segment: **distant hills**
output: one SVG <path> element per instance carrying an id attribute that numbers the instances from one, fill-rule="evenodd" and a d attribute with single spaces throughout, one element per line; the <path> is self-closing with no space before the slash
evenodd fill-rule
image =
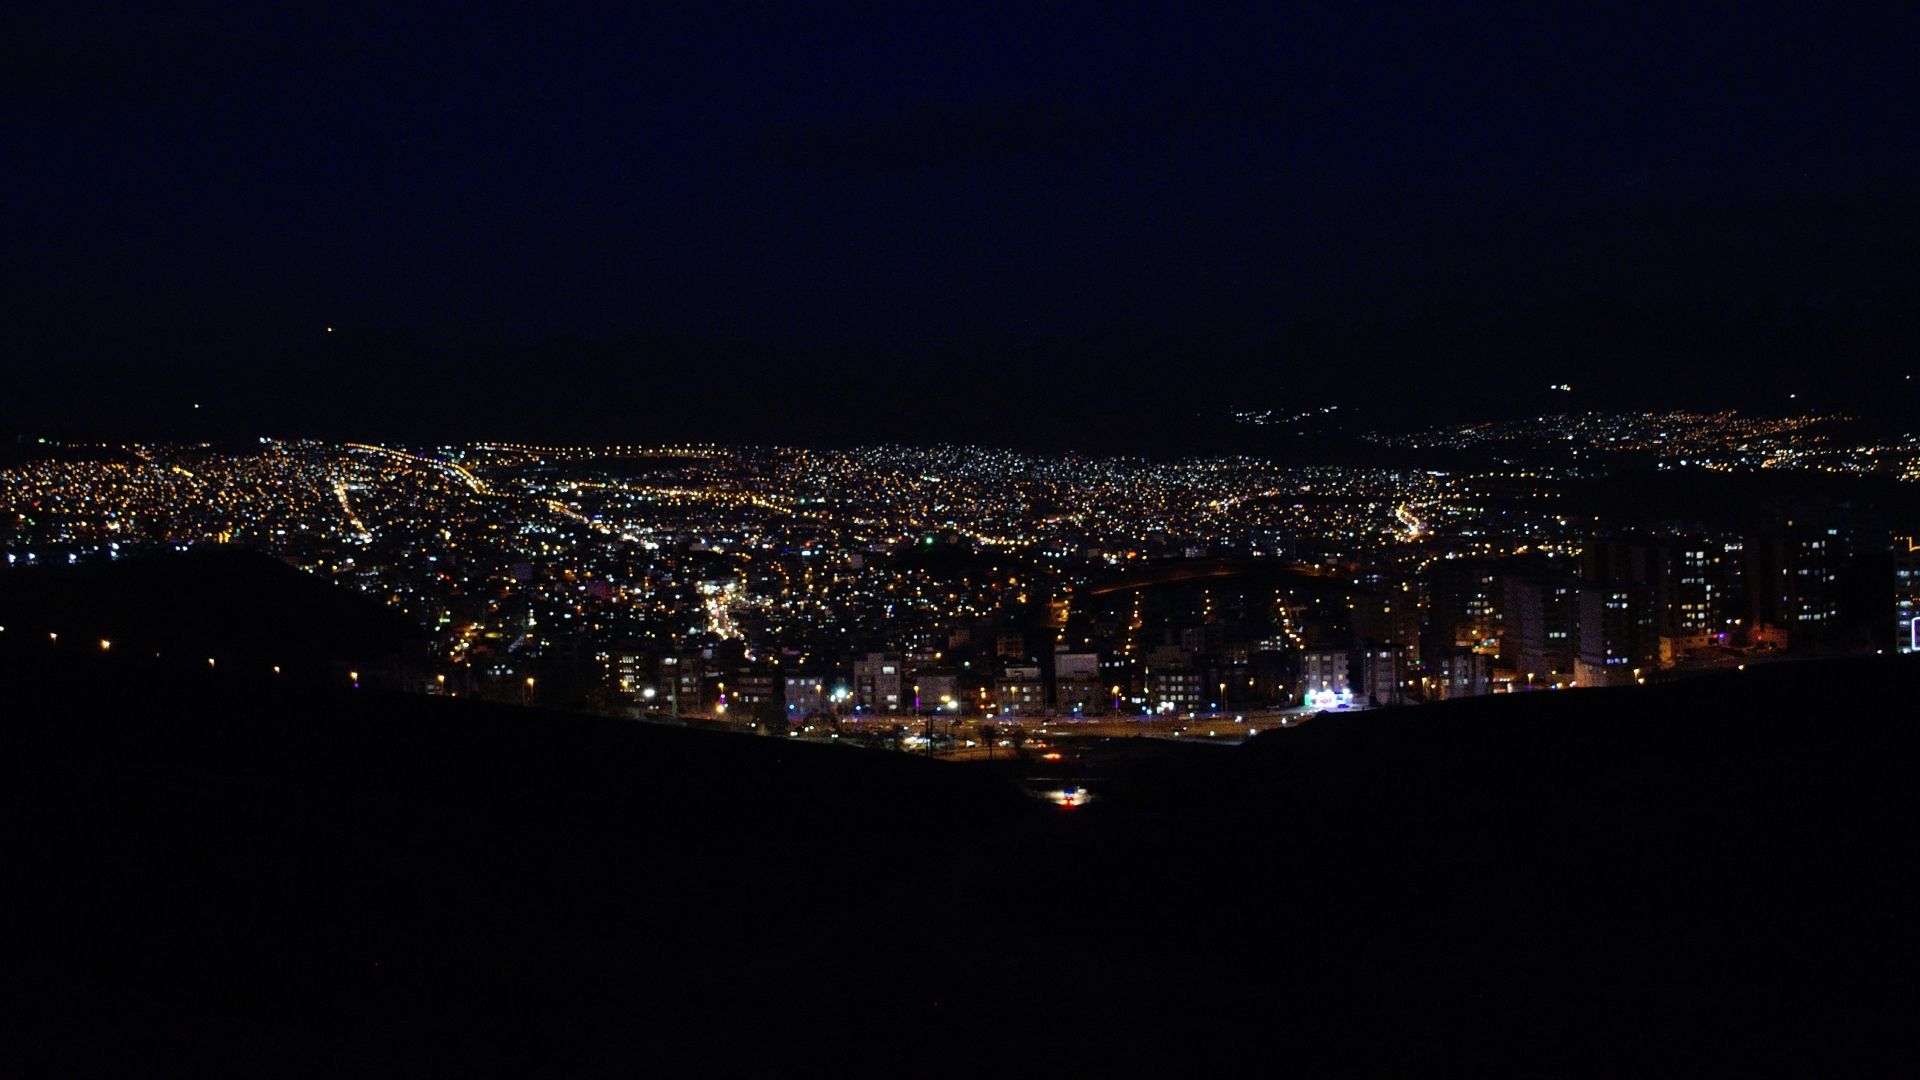
<path id="1" fill-rule="evenodd" d="M 880 347 L 638 332 L 491 336 L 349 326 L 236 330 L 224 322 L 88 326 L 76 340 L 70 319 L 22 348 L 23 361 L 0 412 L 0 431 L 101 439 L 232 439 L 274 435 L 432 442 L 514 437 L 553 443 L 708 441 L 823 446 L 956 440 L 1026 449 L 1188 453 L 1260 446 L 1270 433 L 1222 430 L 1234 409 L 1295 411 L 1339 404 L 1351 434 L 1567 411 L 1689 408 L 1844 411 L 1907 426 L 1920 403 L 1913 356 L 1920 355 L 1920 285 L 1895 254 L 1829 278 L 1820 266 L 1799 267 L 1789 280 L 1670 279 L 1676 268 L 1622 267 L 1629 281 L 1661 270 L 1661 288 L 1504 291 L 1460 285 L 1383 303 L 1279 301 L 1212 330 L 1103 336 L 1097 327 L 1066 335 L 1039 330 L 996 337 L 937 335 Z M 87 369 L 86 394 L 69 372 Z"/>

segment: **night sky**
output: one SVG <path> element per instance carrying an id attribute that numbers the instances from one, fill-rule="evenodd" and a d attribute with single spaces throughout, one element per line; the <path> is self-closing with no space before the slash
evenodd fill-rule
<path id="1" fill-rule="evenodd" d="M 0 17 L 1 430 L 125 436 L 278 434 L 843 443 L 885 438 L 1105 446 L 1159 431 L 1170 447 L 1225 408 L 1341 404 L 1386 423 L 1533 409 L 1548 383 L 1576 384 L 1574 407 L 1860 401 L 1905 408 L 1920 361 L 1920 9 L 1908 4 L 1811 5 L 1797 18 L 1759 17 L 1741 7 L 1629 15 L 1603 4 L 1502 12 L 1473 5 L 1302 18 L 1220 5 L 879 5 L 854 9 L 640 5 L 623 17 L 465 4 L 413 15 L 393 4 L 165 16 L 70 3 Z"/>

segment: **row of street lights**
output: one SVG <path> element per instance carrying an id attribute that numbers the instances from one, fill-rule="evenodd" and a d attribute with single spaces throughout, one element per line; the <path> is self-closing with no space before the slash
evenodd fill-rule
<path id="1" fill-rule="evenodd" d="M 102 638 L 98 640 L 98 648 L 103 653 L 111 652 L 114 644 L 111 639 Z M 347 674 L 352 687 L 358 688 L 360 673 L 356 670 L 350 670 Z M 209 670 L 217 669 L 217 658 L 208 657 L 204 659 Z M 48 641 L 56 645 L 59 641 L 59 633 L 55 631 L 48 631 Z M 276 677 L 282 674 L 282 667 L 276 663 L 269 668 Z M 529 676 L 526 683 L 530 691 L 535 681 Z M 443 686 L 445 681 L 445 675 L 438 677 Z M 5 633 L 6 626 L 0 626 L 0 633 Z M 161 654 L 156 651 L 154 655 L 158 659 Z"/>
<path id="2" fill-rule="evenodd" d="M 523 681 L 524 690 L 523 697 L 526 704 L 532 704 L 534 690 L 537 684 L 534 676 L 526 676 Z M 98 638 L 98 650 L 104 654 L 113 651 L 114 643 L 110 638 Z M 348 671 L 347 675 L 351 686 L 356 689 L 360 688 L 360 672 L 356 669 Z M 58 644 L 60 639 L 59 631 L 49 631 L 47 636 L 50 644 Z M 443 673 L 435 676 L 437 684 L 443 691 L 448 677 Z M 209 670 L 217 669 L 217 658 L 208 657 L 204 659 Z M 278 676 L 282 674 L 282 667 L 276 664 L 271 666 L 272 675 Z M 6 633 L 7 627 L 0 624 L 0 634 Z M 161 653 L 155 652 L 155 658 L 159 657 Z"/>

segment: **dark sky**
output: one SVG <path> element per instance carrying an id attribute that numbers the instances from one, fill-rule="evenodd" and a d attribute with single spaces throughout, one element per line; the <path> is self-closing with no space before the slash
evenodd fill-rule
<path id="1" fill-rule="evenodd" d="M 1920 9 L 1908 4 L 1811 5 L 1792 18 L 1732 5 L 1633 14 L 1608 5 L 1341 10 L 1325 17 L 1276 15 L 1281 5 L 1116 5 L 635 6 L 623 17 L 469 3 L 420 13 L 392 4 L 165 15 L 70 3 L 0 16 L 0 285 L 8 378 L 0 429 L 183 431 L 830 441 L 907 436 L 995 441 L 1164 422 L 1208 408 L 1345 402 L 1389 418 L 1528 406 L 1547 382 L 1573 382 L 1592 405 L 1726 398 L 1763 405 L 1794 389 L 1877 397 L 1920 350 Z"/>

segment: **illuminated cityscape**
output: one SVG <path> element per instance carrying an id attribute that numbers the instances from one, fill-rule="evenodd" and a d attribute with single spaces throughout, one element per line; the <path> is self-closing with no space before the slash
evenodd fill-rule
<path id="1" fill-rule="evenodd" d="M 1909 480 L 1920 478 L 1920 437 L 1908 434 L 1895 439 L 1876 439 L 1853 432 L 1849 418 L 1807 415 L 1769 419 L 1749 418 L 1731 410 L 1712 413 L 1672 412 L 1668 413 L 1560 415 L 1522 421 L 1472 424 L 1392 437 L 1373 436 L 1377 441 L 1394 446 L 1430 448 L 1560 448 L 1571 458 L 1634 455 L 1656 460 L 1660 469 L 1693 467 L 1718 470 L 1783 469 L 1858 475 L 1887 475 Z"/>
<path id="2" fill-rule="evenodd" d="M 1912 860 L 1920 653 L 1920 5 L 832 4 L 35 4 L 0 19 L 0 708 L 16 1023 L 6 1062 L 17 1076 L 1323 1076 L 1879 1076 L 1908 1055 L 1912 914 L 1892 879 Z"/>
<path id="3" fill-rule="evenodd" d="M 1765 657 L 1912 649 L 1909 558 L 1884 518 L 1851 503 L 1785 501 L 1728 525 L 1622 506 L 1595 493 L 1613 465 L 1701 473 L 1812 469 L 1907 481 L 1915 468 L 1903 445 L 1834 449 L 1845 420 L 1675 413 L 1480 425 L 1373 441 L 1413 450 L 1470 450 L 1489 462 L 1483 468 L 1287 465 L 1247 455 L 1159 460 L 944 446 L 818 450 L 707 445 L 559 447 L 490 442 L 416 447 L 267 439 L 238 450 L 199 445 L 49 446 L 42 457 L 0 472 L 8 566 L 73 563 L 215 544 L 250 548 L 377 599 L 418 625 L 431 643 L 402 688 L 663 719 L 694 716 L 747 729 L 955 752 L 978 748 L 962 718 L 1036 727 L 1118 722 L 1227 739 L 1321 713 L 1493 693 L 1630 683 Z"/>

